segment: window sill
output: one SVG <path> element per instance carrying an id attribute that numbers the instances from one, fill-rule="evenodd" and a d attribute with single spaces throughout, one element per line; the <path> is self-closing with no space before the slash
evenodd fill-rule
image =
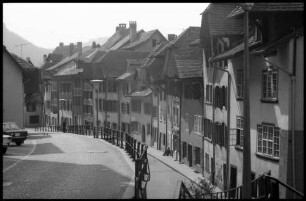
<path id="1" fill-rule="evenodd" d="M 261 103 L 268 103 L 277 104 L 278 102 L 278 100 L 262 99 L 260 99 Z"/>
<path id="2" fill-rule="evenodd" d="M 279 162 L 279 158 L 275 158 L 275 157 L 268 156 L 258 153 L 256 153 L 256 156 L 262 158 L 277 162 Z"/>
<path id="3" fill-rule="evenodd" d="M 242 147 L 238 145 L 237 146 L 236 144 L 235 149 L 243 152 L 243 147 Z"/>

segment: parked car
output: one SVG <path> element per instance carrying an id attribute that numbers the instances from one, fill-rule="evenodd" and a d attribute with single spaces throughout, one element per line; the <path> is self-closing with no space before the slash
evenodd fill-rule
<path id="1" fill-rule="evenodd" d="M 3 149 L 3 154 L 5 154 L 7 150 L 9 143 L 10 145 L 11 140 L 11 136 L 7 135 L 3 135 L 3 146 L 2 151 Z"/>
<path id="2" fill-rule="evenodd" d="M 16 123 L 14 122 L 3 122 L 3 135 L 7 135 L 11 136 L 12 139 L 10 140 L 15 143 L 16 143 L 17 146 L 20 146 L 26 139 L 28 134 L 29 133 L 25 130 L 20 129 Z"/>

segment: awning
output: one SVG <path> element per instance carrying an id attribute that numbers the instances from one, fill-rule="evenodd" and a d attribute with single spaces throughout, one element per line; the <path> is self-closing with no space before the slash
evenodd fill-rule
<path id="1" fill-rule="evenodd" d="M 291 33 L 281 38 L 268 43 L 261 46 L 253 50 L 250 54 L 258 55 L 263 54 L 267 54 L 271 52 L 276 50 L 280 45 L 285 43 L 289 40 L 294 37 L 294 33 Z"/>

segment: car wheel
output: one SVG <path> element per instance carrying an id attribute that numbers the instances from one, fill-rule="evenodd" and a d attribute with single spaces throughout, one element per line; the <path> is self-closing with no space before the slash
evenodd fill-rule
<path id="1" fill-rule="evenodd" d="M 16 142 L 16 145 L 19 146 L 23 143 L 21 142 Z"/>
<path id="2" fill-rule="evenodd" d="M 7 147 L 3 147 L 3 155 L 6 153 L 7 149 Z"/>

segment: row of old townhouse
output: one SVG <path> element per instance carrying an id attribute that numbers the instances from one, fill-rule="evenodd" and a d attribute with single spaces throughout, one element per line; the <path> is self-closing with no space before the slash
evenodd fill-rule
<path id="1" fill-rule="evenodd" d="M 244 11 L 237 3 L 211 3 L 202 14 L 201 27 L 189 27 L 177 36 L 169 33 L 168 40 L 157 30 L 147 31 L 137 31 L 136 22 L 130 22 L 128 29 L 125 24 L 119 24 L 114 34 L 101 46 L 83 47 L 81 42 L 65 46 L 61 42 L 54 52 L 45 57 L 45 63 L 43 67 L 44 99 L 45 125 L 61 125 L 65 119 L 69 125 L 81 125 L 88 124 L 108 127 L 126 132 L 147 145 L 164 151 L 169 147 L 173 159 L 180 161 L 210 180 L 221 189 L 233 188 L 242 185 L 243 159 L 243 119 L 244 72 L 243 59 L 244 47 Z M 303 99 L 304 72 L 303 65 L 303 3 L 255 3 L 250 12 L 249 25 L 250 76 L 249 85 L 250 97 L 251 179 L 270 171 L 273 176 L 304 193 L 303 168 Z"/>

